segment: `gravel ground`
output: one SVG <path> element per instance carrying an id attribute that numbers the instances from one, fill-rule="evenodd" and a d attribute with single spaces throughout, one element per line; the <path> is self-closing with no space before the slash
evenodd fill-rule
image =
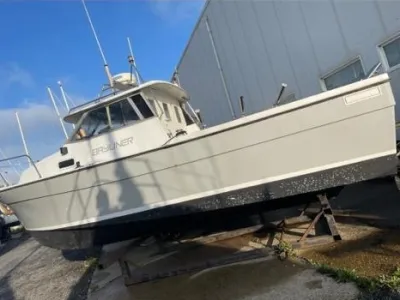
<path id="1" fill-rule="evenodd" d="M 28 300 L 55 300 L 62 299 L 75 300 L 86 299 L 87 295 L 87 291 L 93 270 L 89 267 L 80 253 L 69 253 L 67 260 L 60 251 L 39 245 L 36 241 L 26 235 L 19 238 L 11 240 L 0 248 L 0 300 L 17 300 L 21 299 Z"/>

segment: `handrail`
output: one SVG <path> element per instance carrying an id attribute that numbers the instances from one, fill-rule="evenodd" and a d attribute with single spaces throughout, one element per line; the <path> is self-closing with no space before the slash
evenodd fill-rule
<path id="1" fill-rule="evenodd" d="M 0 171 L 0 176 L 3 181 L 4 181 L 6 187 L 7 186 L 8 187 L 10 185 L 8 181 L 6 179 Z"/>
<path id="2" fill-rule="evenodd" d="M 42 176 L 33 160 L 30 156 L 26 154 L 21 154 L 23 155 L 20 155 L 12 157 L 1 159 L 0 158 L 0 162 L 7 161 L 20 158 L 24 157 L 28 158 L 30 162 L 35 169 L 35 170 L 37 173 L 40 179 L 41 177 L 42 179 Z"/>

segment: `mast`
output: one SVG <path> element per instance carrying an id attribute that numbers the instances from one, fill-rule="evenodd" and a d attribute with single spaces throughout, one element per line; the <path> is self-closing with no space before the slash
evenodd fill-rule
<path id="1" fill-rule="evenodd" d="M 65 93 L 63 86 L 61 82 L 62 81 L 58 81 L 58 85 L 59 85 L 62 97 L 66 108 L 68 112 L 70 111 L 70 107 L 69 107 L 67 99 Z M 75 124 L 72 124 L 72 127 L 75 128 Z"/>
<path id="2" fill-rule="evenodd" d="M 47 86 L 47 90 L 50 98 L 53 104 L 55 110 L 60 122 L 62 128 L 66 138 L 68 139 L 68 135 L 66 130 L 62 119 L 57 106 L 55 102 L 54 97 L 52 93 L 50 88 L 48 87 Z"/>
<path id="3" fill-rule="evenodd" d="M 62 83 L 61 81 L 58 81 L 58 84 L 60 88 L 61 93 L 65 106 L 68 112 L 70 109 L 70 108 L 67 101 L 65 93 L 63 88 Z"/>
<path id="4" fill-rule="evenodd" d="M 175 67 L 174 73 L 173 75 L 172 82 L 180 87 L 181 87 L 179 76 L 177 68 Z"/>
<path id="5" fill-rule="evenodd" d="M 15 114 L 17 121 L 20 133 L 24 148 L 25 152 L 25 153 L 28 157 L 28 158 L 27 158 L 30 165 L 31 165 L 31 159 L 29 159 L 29 151 L 28 150 L 25 139 L 21 124 L 19 117 L 18 112 L 15 112 Z"/>
<path id="6" fill-rule="evenodd" d="M 128 36 L 127 39 L 130 54 L 130 58 L 129 58 L 132 63 L 132 64 L 134 68 L 135 76 L 138 84 L 140 85 L 142 83 L 141 81 L 140 74 L 138 72 L 136 64 L 136 61 L 134 57 L 132 48 L 131 44 L 130 39 Z"/>
<path id="7" fill-rule="evenodd" d="M 101 55 L 103 60 L 105 72 L 109 82 L 110 87 L 113 88 L 114 86 L 114 84 L 110 70 L 103 51 L 101 45 L 94 27 L 89 13 L 84 0 L 82 0 L 82 3 L 87 17 L 93 33 L 95 38 Z"/>

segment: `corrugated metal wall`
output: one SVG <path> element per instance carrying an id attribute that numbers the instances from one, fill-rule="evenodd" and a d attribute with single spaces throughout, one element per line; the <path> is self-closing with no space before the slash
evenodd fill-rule
<path id="1" fill-rule="evenodd" d="M 222 0 L 211 0 L 206 3 L 205 8 L 179 64 L 178 69 L 181 85 L 190 93 L 193 107 L 201 109 L 206 124 L 210 126 L 233 119 L 227 98 L 231 100 L 235 115 L 239 116 L 239 97 L 243 94 L 247 113 L 253 113 L 272 106 L 278 94 L 282 82 L 288 84 L 285 96 L 294 93 L 297 99 L 312 95 L 322 91 L 320 77 L 360 55 L 365 72 L 380 61 L 376 46 L 400 30 L 400 1 L 345 1 L 341 0 L 323 1 L 285 1 L 271 0 L 267 1 L 251 0 L 242 1 Z M 220 61 L 228 92 L 227 97 L 222 82 L 211 40 L 212 35 L 215 45 L 215 49 Z M 393 84 L 396 96 L 400 95 L 400 71 L 395 71 L 390 74 L 399 84 Z M 209 25 L 212 34 L 208 33 L 206 21 Z"/>

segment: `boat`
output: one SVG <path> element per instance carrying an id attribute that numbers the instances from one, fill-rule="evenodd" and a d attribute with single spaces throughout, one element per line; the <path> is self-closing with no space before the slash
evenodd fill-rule
<path id="1" fill-rule="evenodd" d="M 397 169 L 394 99 L 388 75 L 382 74 L 367 79 L 236 119 L 213 127 L 204 128 L 189 103 L 189 94 L 178 85 L 165 81 L 150 81 L 140 84 L 122 85 L 123 89 L 71 109 L 64 121 L 75 125 L 75 129 L 59 150 L 38 162 L 33 162 L 22 174 L 19 183 L 0 189 L 0 201 L 10 206 L 28 232 L 43 245 L 60 249 L 88 248 L 168 230 L 168 225 L 181 217 L 245 207 L 257 203 L 285 203 L 289 198 L 330 189 L 385 176 L 395 176 Z M 119 82 L 127 82 L 127 75 L 121 74 Z"/>

